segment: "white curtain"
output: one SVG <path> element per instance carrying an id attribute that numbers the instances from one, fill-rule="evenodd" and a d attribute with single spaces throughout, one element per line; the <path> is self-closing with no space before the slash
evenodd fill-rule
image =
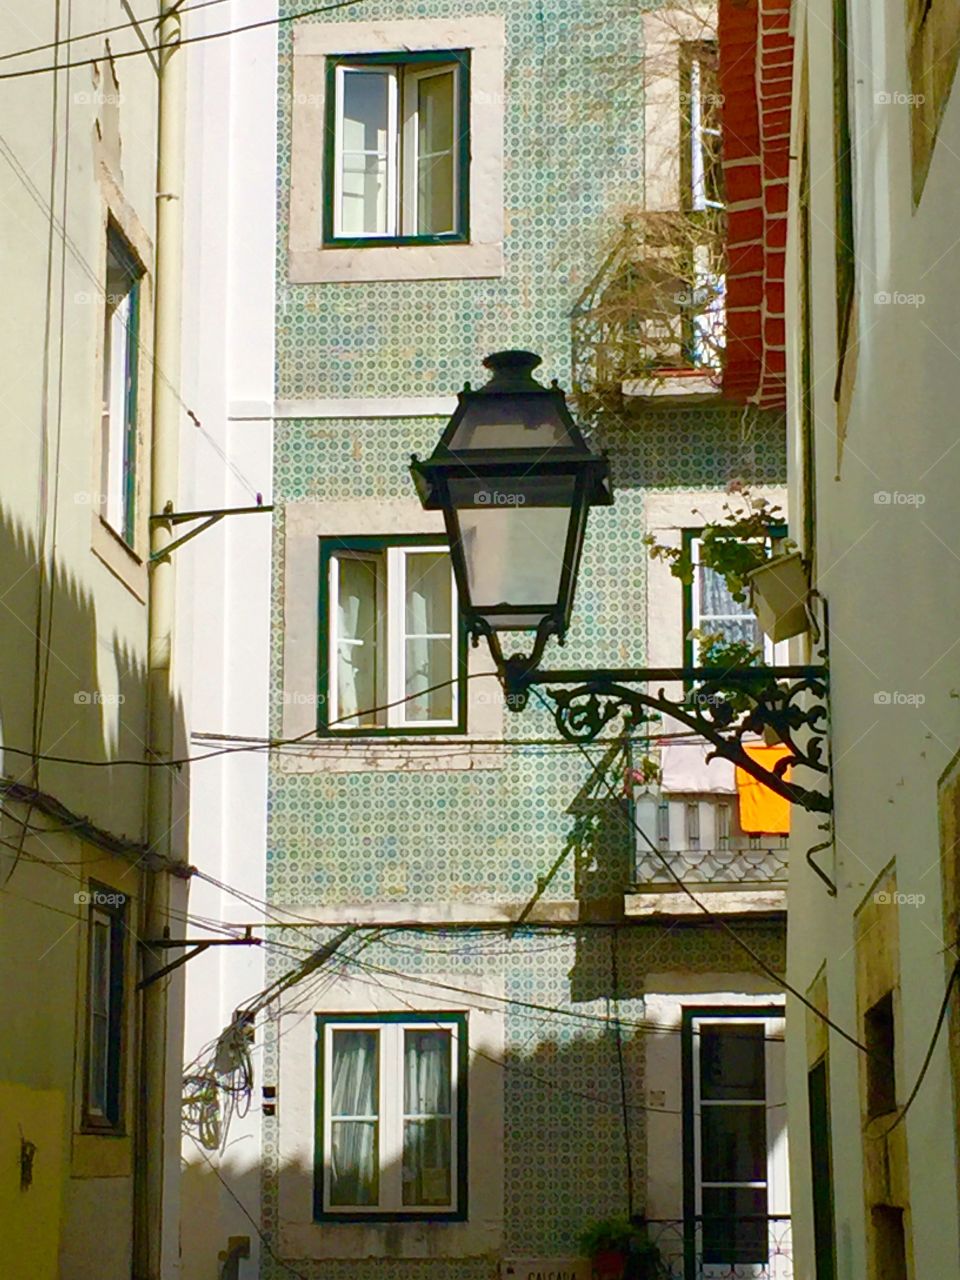
<path id="1" fill-rule="evenodd" d="M 378 1142 L 378 1032 L 365 1030 L 333 1032 L 331 1107 L 330 1204 L 340 1206 L 377 1204 L 379 1195 Z"/>

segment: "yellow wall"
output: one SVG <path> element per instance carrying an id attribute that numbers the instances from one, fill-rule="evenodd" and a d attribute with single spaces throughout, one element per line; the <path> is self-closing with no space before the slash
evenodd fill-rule
<path id="1" fill-rule="evenodd" d="M 34 1090 L 24 1086 L 0 1083 L 0 1246 L 5 1280 L 57 1280 L 61 1208 L 63 1129 L 66 1108 L 63 1094 L 56 1090 Z M 20 1161 L 21 1136 L 35 1145 L 32 1183 L 26 1191 L 20 1188 Z"/>

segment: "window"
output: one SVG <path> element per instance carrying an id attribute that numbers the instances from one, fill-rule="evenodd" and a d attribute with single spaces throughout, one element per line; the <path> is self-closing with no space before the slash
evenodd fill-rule
<path id="1" fill-rule="evenodd" d="M 896 1111 L 895 1036 L 895 1027 L 892 992 L 888 992 L 865 1013 L 865 1043 L 867 1051 L 866 1069 L 867 1087 L 867 1115 L 870 1119 Z"/>
<path id="2" fill-rule="evenodd" d="M 326 631 L 321 640 L 320 680 L 321 730 L 370 734 L 398 730 L 409 732 L 464 728 L 466 654 L 448 548 L 429 539 L 408 538 L 387 544 L 382 538 L 359 538 L 321 542 L 321 615 Z"/>
<path id="3" fill-rule="evenodd" d="M 683 536 L 685 545 L 689 550 L 694 573 L 692 583 L 684 586 L 684 605 L 685 665 L 697 665 L 693 644 L 688 638 L 692 629 L 708 635 L 720 634 L 726 644 L 741 642 L 760 650 L 766 663 L 772 666 L 787 660 L 787 642 L 775 644 L 762 631 L 748 601 L 739 602 L 733 599 L 722 576 L 713 570 L 701 565 L 699 555 L 700 542 L 696 531 L 685 530 Z"/>
<path id="4" fill-rule="evenodd" d="M 462 242 L 468 238 L 469 96 L 469 53 L 458 51 L 329 59 L 328 71 L 327 163 L 324 236 L 325 242 L 415 243 L 422 240 Z"/>
<path id="5" fill-rule="evenodd" d="M 118 231 L 111 224 L 107 234 L 107 258 L 103 352 L 102 466 L 101 515 L 110 528 L 129 545 L 134 545 L 135 528 L 138 398 L 138 365 L 140 310 L 140 283 L 143 272 L 132 251 Z"/>
<path id="6" fill-rule="evenodd" d="M 685 1010 L 683 1019 L 685 1092 L 684 1147 L 686 1154 L 685 1201 L 694 1215 L 687 1222 L 688 1236 L 698 1222 L 700 1235 L 697 1251 L 702 1258 L 703 1276 L 730 1276 L 732 1267 L 766 1267 L 784 1239 L 789 1224 L 785 1137 L 780 1104 L 785 1097 L 783 1063 L 783 1010 L 770 1008 L 754 1011 L 746 1009 Z"/>
<path id="7" fill-rule="evenodd" d="M 318 1151 L 315 1212 L 316 1218 L 466 1218 L 467 1015 L 442 1014 L 319 1016 L 317 1020 L 318 1050 Z"/>
<path id="8" fill-rule="evenodd" d="M 828 1081 L 826 1058 L 822 1058 L 808 1073 L 808 1091 L 814 1235 L 814 1247 L 816 1280 L 836 1280 L 836 1259 Z"/>
<path id="9" fill-rule="evenodd" d="M 83 1127 L 88 1130 L 121 1132 L 123 1127 L 121 1104 L 123 1069 L 123 1043 L 125 920 L 125 897 L 114 890 L 91 882 L 88 894 L 89 912 L 87 964 L 87 991 L 83 1104 Z"/>

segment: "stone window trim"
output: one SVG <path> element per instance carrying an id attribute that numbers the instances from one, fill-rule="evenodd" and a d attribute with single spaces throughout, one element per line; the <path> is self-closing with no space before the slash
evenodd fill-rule
<path id="1" fill-rule="evenodd" d="M 503 276 L 504 201 L 503 196 L 504 141 L 504 73 L 505 29 L 502 17 L 343 23 L 302 22 L 294 26 L 291 181 L 289 212 L 288 279 L 294 283 L 482 278 Z M 465 49 L 470 55 L 470 111 L 469 242 L 437 244 L 325 246 L 322 239 L 326 76 L 327 60 L 333 56 L 454 50 Z"/>
<path id="2" fill-rule="evenodd" d="M 369 535 L 384 538 L 428 534 L 445 538 L 441 515 L 424 511 L 415 497 L 405 499 L 334 501 L 303 500 L 286 502 L 283 511 L 283 658 L 280 735 L 285 739 L 303 739 L 303 747 L 279 756 L 280 769 L 292 773 L 387 771 L 452 771 L 503 767 L 504 708 L 500 689 L 486 645 L 468 647 L 466 731 L 408 737 L 317 738 L 317 696 L 320 653 L 317 610 L 321 540 Z"/>
<path id="3" fill-rule="evenodd" d="M 98 338 L 92 431 L 93 440 L 90 493 L 96 500 L 91 502 L 91 550 L 98 560 L 142 603 L 146 604 L 148 588 L 146 559 L 149 548 L 148 490 L 149 470 L 147 464 L 151 435 L 151 401 L 153 333 L 153 243 L 105 164 L 101 162 L 98 171 L 101 199 L 100 271 L 96 284 L 91 280 L 89 287 L 77 299 L 89 298 L 98 308 L 97 329 Z M 115 227 L 144 269 L 138 281 L 140 291 L 137 372 L 140 391 L 137 402 L 137 463 L 135 467 L 134 524 L 132 543 L 128 543 L 108 525 L 102 514 L 102 436 L 103 426 L 102 395 L 106 296 L 105 290 L 108 232 Z"/>
<path id="4" fill-rule="evenodd" d="M 278 1251 L 282 1258 L 327 1260 L 402 1257 L 407 1259 L 488 1257 L 502 1248 L 504 1218 L 503 1175 L 504 1155 L 503 1075 L 502 1062 L 505 1050 L 504 985 L 502 979 L 486 978 L 477 973 L 451 975 L 441 970 L 421 979 L 412 975 L 399 983 L 395 992 L 391 979 L 339 978 L 326 992 L 320 1004 L 295 990 L 277 1014 L 278 1093 L 286 1101 L 279 1112 L 278 1145 L 279 1152 Z M 464 1014 L 469 1030 L 469 1104 L 467 1112 L 467 1184 L 470 1190 L 466 1220 L 426 1223 L 422 1220 L 316 1221 L 314 1182 L 317 1060 L 316 1047 L 316 1014 L 332 1019 L 364 1010 L 387 1020 L 417 1012 L 422 1018 Z M 445 988 L 468 986 L 474 994 L 463 1000 Z"/>

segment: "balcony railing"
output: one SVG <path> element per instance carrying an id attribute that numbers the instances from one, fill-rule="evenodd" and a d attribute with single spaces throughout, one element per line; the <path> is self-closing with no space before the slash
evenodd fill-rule
<path id="1" fill-rule="evenodd" d="M 786 884 L 788 876 L 787 849 L 753 847 L 700 850 L 662 850 L 659 857 L 645 845 L 641 848 L 638 843 L 635 876 L 635 885 L 675 885 L 677 875 L 689 884 L 771 885 L 780 887 Z M 668 862 L 674 873 L 670 875 L 662 859 Z"/>
<path id="2" fill-rule="evenodd" d="M 742 1218 L 710 1223 L 699 1217 L 689 1220 L 648 1220 L 649 1237 L 658 1248 L 669 1280 L 793 1280 L 794 1274 L 792 1251 L 791 1220 L 789 1216 L 771 1216 L 763 1218 Z"/>

